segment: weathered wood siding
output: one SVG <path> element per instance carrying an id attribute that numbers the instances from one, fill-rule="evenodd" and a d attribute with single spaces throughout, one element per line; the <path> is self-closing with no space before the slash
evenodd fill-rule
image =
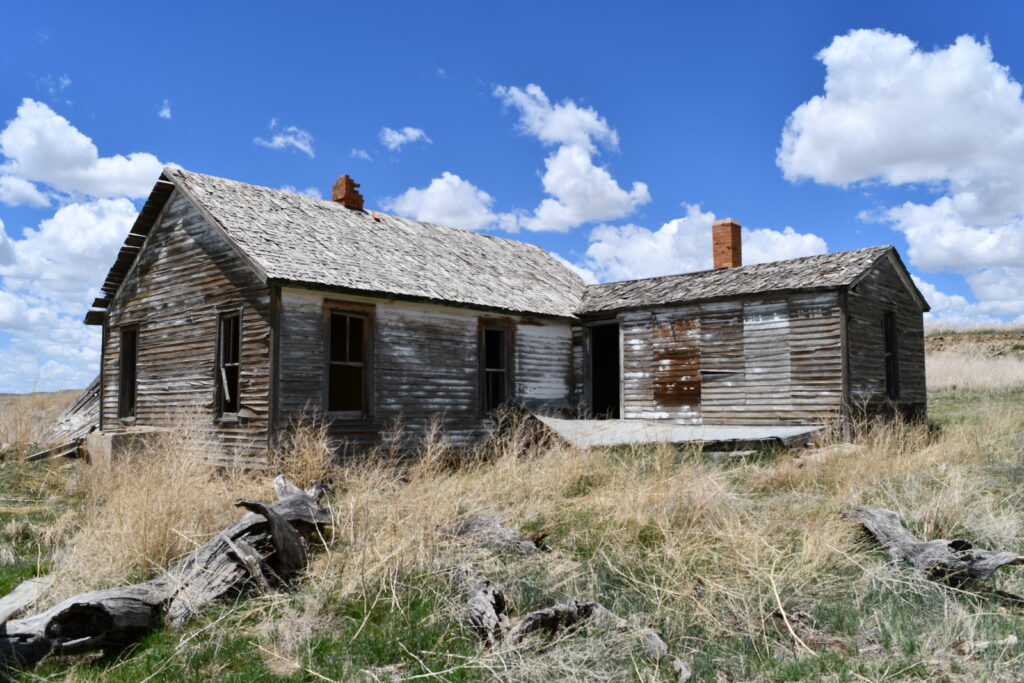
<path id="1" fill-rule="evenodd" d="M 101 365 L 103 386 L 102 429 L 112 431 L 125 426 L 118 416 L 120 326 L 139 325 L 136 425 L 173 426 L 191 412 L 207 427 L 220 452 L 262 457 L 268 444 L 271 328 L 270 323 L 270 291 L 218 233 L 211 228 L 190 202 L 175 191 L 149 235 L 134 266 L 109 306 Z M 221 311 L 242 310 L 239 419 L 218 420 L 215 407 L 215 371 L 218 316 Z"/>
<path id="2" fill-rule="evenodd" d="M 572 403 L 572 332 L 569 324 L 504 316 L 461 309 L 360 297 L 337 298 L 321 292 L 285 289 L 281 295 L 280 370 L 278 381 L 278 405 L 282 424 L 302 410 L 322 411 L 325 386 L 323 313 L 325 302 L 349 301 L 373 308 L 373 344 L 371 405 L 364 419 L 336 418 L 330 422 L 330 434 L 359 448 L 374 445 L 397 421 L 409 435 L 421 432 L 432 420 L 437 419 L 446 436 L 456 443 L 468 443 L 485 433 L 488 421 L 481 411 L 479 340 L 479 320 L 507 320 L 512 326 L 511 398 L 535 409 L 564 409 Z"/>
<path id="3" fill-rule="evenodd" d="M 585 329 L 580 323 L 573 323 L 571 327 L 571 338 L 572 342 L 571 357 L 571 365 L 572 379 L 570 399 L 571 409 L 579 416 L 586 413 L 586 364 L 588 360 L 587 355 Z"/>
<path id="4" fill-rule="evenodd" d="M 568 323 L 531 319 L 521 319 L 516 321 L 513 346 L 514 356 L 514 397 L 528 409 L 535 410 L 565 412 L 573 407 L 574 376 L 573 355 L 573 331 Z"/>
<path id="5" fill-rule="evenodd" d="M 908 416 L 924 416 L 926 412 L 925 357 L 923 315 L 921 308 L 890 259 L 886 258 L 877 263 L 848 294 L 848 316 L 850 404 L 853 411 L 886 412 L 897 410 Z M 885 351 L 883 316 L 885 312 L 894 312 L 896 317 L 900 386 L 899 399 L 893 403 L 886 396 Z"/>
<path id="6" fill-rule="evenodd" d="M 623 333 L 623 405 L 625 418 L 668 420 L 685 424 L 803 424 L 826 422 L 839 416 L 843 399 L 841 325 L 837 292 L 818 294 L 785 295 L 710 303 L 653 312 L 636 312 L 619 315 Z"/>

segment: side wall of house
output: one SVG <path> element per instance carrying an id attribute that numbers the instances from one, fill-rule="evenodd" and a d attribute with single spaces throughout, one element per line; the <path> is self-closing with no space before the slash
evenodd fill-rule
<path id="1" fill-rule="evenodd" d="M 909 417 L 924 417 L 926 413 L 925 356 L 923 314 L 919 304 L 901 277 L 898 268 L 890 259 L 886 258 L 877 263 L 848 294 L 848 307 L 850 398 L 851 407 L 856 413 L 865 410 L 872 413 L 898 411 Z M 898 355 L 899 397 L 894 401 L 888 400 L 886 387 L 884 315 L 887 311 L 895 314 Z"/>
<path id="2" fill-rule="evenodd" d="M 335 296 L 329 293 L 285 288 L 281 295 L 278 395 L 279 419 L 283 425 L 302 412 L 322 413 L 325 391 L 325 305 L 352 303 L 371 311 L 372 347 L 370 409 L 363 418 L 342 417 L 330 418 L 330 435 L 358 448 L 379 444 L 397 421 L 410 435 L 421 431 L 436 418 L 445 435 L 455 443 L 468 443 L 485 433 L 488 422 L 481 409 L 481 379 L 479 345 L 481 320 L 508 325 L 511 332 L 511 398 L 534 410 L 566 410 L 571 404 L 573 382 L 572 331 L 568 322 L 547 321 L 431 305 L 361 297 Z"/>
<path id="3" fill-rule="evenodd" d="M 129 423 L 118 418 L 120 327 L 138 324 L 136 426 L 173 426 L 193 411 L 223 452 L 261 457 L 267 446 L 269 418 L 270 352 L 270 297 L 269 290 L 181 193 L 174 192 L 108 310 L 106 340 L 101 359 L 103 388 L 102 417 L 104 430 L 115 431 Z M 230 420 L 217 419 L 215 371 L 218 318 L 221 311 L 241 311 L 240 417 Z"/>
<path id="4" fill-rule="evenodd" d="M 769 296 L 654 310 L 620 314 L 623 344 L 623 415 L 627 418 L 666 420 L 681 424 L 810 424 L 830 421 L 840 414 L 843 394 L 841 322 L 837 292 Z"/>

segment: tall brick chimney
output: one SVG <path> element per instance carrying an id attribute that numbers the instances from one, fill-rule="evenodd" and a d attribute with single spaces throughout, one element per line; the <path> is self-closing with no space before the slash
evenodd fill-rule
<path id="1" fill-rule="evenodd" d="M 332 201 L 351 209 L 363 210 L 363 197 L 356 189 L 360 187 L 349 175 L 345 174 L 340 176 L 332 188 Z"/>
<path id="2" fill-rule="evenodd" d="M 742 254 L 741 225 L 731 217 L 715 221 L 712 228 L 713 244 L 713 260 L 715 269 L 738 267 L 742 265 Z"/>

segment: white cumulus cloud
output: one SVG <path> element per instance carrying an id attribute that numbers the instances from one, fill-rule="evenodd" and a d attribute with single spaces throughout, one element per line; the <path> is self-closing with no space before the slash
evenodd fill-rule
<path id="1" fill-rule="evenodd" d="M 667 222 L 655 230 L 632 224 L 620 226 L 602 225 L 593 230 L 581 266 L 590 271 L 601 281 L 615 281 L 706 270 L 713 266 L 711 226 L 716 219 L 714 213 L 702 211 L 699 205 L 684 205 L 687 215 Z M 753 264 L 825 253 L 828 245 L 821 237 L 808 233 L 799 233 L 790 226 L 780 231 L 764 228 L 742 230 L 743 264 Z"/>
<path id="2" fill-rule="evenodd" d="M 783 130 L 777 161 L 787 178 L 840 186 L 856 183 L 927 187 L 940 195 L 932 202 L 909 201 L 871 213 L 875 220 L 888 221 L 907 238 L 911 264 L 925 271 L 949 270 L 964 275 L 979 303 L 972 313 L 1010 315 L 1024 314 L 1024 102 L 1021 87 L 1007 67 L 995 61 L 990 44 L 963 35 L 950 45 L 925 51 L 908 37 L 879 30 L 857 30 L 836 38 L 816 56 L 826 68 L 824 92 L 796 108 Z M 994 280 L 1003 283 L 999 289 L 985 286 Z"/>
<path id="3" fill-rule="evenodd" d="M 584 223 L 618 219 L 633 213 L 637 207 L 650 201 L 648 186 L 642 182 L 634 182 L 629 190 L 623 189 L 607 169 L 594 163 L 599 143 L 615 149 L 619 141 L 617 133 L 593 108 L 582 108 L 570 100 L 553 104 L 539 86 L 531 84 L 524 88 L 497 86 L 493 93 L 507 106 L 517 109 L 520 116 L 518 127 L 522 133 L 535 137 L 545 145 L 558 147 L 546 160 L 542 183 L 547 196 L 532 213 L 516 212 L 518 226 L 535 231 L 567 231 Z"/>
<path id="4" fill-rule="evenodd" d="M 146 153 L 101 157 L 91 139 L 85 135 L 45 104 L 26 98 L 21 102 L 16 115 L 0 133 L 0 152 L 7 159 L 0 166 L 0 174 L 46 184 L 60 192 L 90 195 L 96 197 L 122 196 L 135 197 L 147 196 L 162 169 L 162 164 L 154 155 Z"/>
<path id="5" fill-rule="evenodd" d="M 313 144 L 314 138 L 309 132 L 295 126 L 279 127 L 277 118 L 273 118 L 268 127 L 274 133 L 269 141 L 259 136 L 254 139 L 255 144 L 272 149 L 282 149 L 293 148 L 306 154 L 311 158 L 315 158 Z"/>
<path id="6" fill-rule="evenodd" d="M 414 142 L 421 141 L 428 143 L 432 143 L 432 141 L 422 129 L 406 126 L 398 130 L 387 127 L 383 127 L 379 134 L 379 140 L 381 144 L 391 151 L 398 151 L 403 145 Z"/>
<path id="7" fill-rule="evenodd" d="M 471 230 L 477 230 L 493 224 L 500 219 L 491 210 L 494 199 L 486 192 L 455 174 L 446 171 L 439 177 L 434 179 L 424 188 L 410 188 L 399 196 L 385 199 L 382 203 L 384 209 L 418 220 Z"/>
<path id="8" fill-rule="evenodd" d="M 49 205 L 50 199 L 33 184 L 19 177 L 10 175 L 0 175 L 0 202 L 12 206 L 26 206 L 43 207 Z"/>
<path id="9" fill-rule="evenodd" d="M 101 157 L 93 141 L 46 105 L 26 99 L 0 134 L 0 201 L 9 204 L 43 207 L 55 199 L 60 200 L 55 212 L 29 228 L 0 224 L 0 329 L 11 337 L 0 353 L 0 391 L 50 390 L 85 386 L 98 370 L 100 331 L 82 324 L 82 318 L 99 288 L 136 216 L 137 208 L 130 198 L 147 196 L 163 165 L 149 153 Z"/>
<path id="10" fill-rule="evenodd" d="M 172 118 L 172 114 L 170 106 L 168 99 L 164 99 L 161 107 L 157 114 L 161 118 L 169 120 Z"/>
<path id="11" fill-rule="evenodd" d="M 363 149 L 353 148 L 350 153 L 350 157 L 359 159 L 367 161 L 372 161 L 372 157 L 367 151 Z"/>

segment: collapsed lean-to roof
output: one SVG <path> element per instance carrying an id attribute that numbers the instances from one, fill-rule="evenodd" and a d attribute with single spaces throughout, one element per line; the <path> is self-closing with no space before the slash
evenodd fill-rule
<path id="1" fill-rule="evenodd" d="M 183 192 L 267 282 L 303 286 L 516 313 L 565 318 L 621 310 L 769 292 L 831 289 L 851 285 L 892 247 L 877 247 L 764 264 L 589 286 L 557 257 L 535 245 L 378 213 L 351 209 L 329 201 L 168 167 L 144 207 L 102 288 L 109 300 L 114 295 L 173 188 Z"/>

